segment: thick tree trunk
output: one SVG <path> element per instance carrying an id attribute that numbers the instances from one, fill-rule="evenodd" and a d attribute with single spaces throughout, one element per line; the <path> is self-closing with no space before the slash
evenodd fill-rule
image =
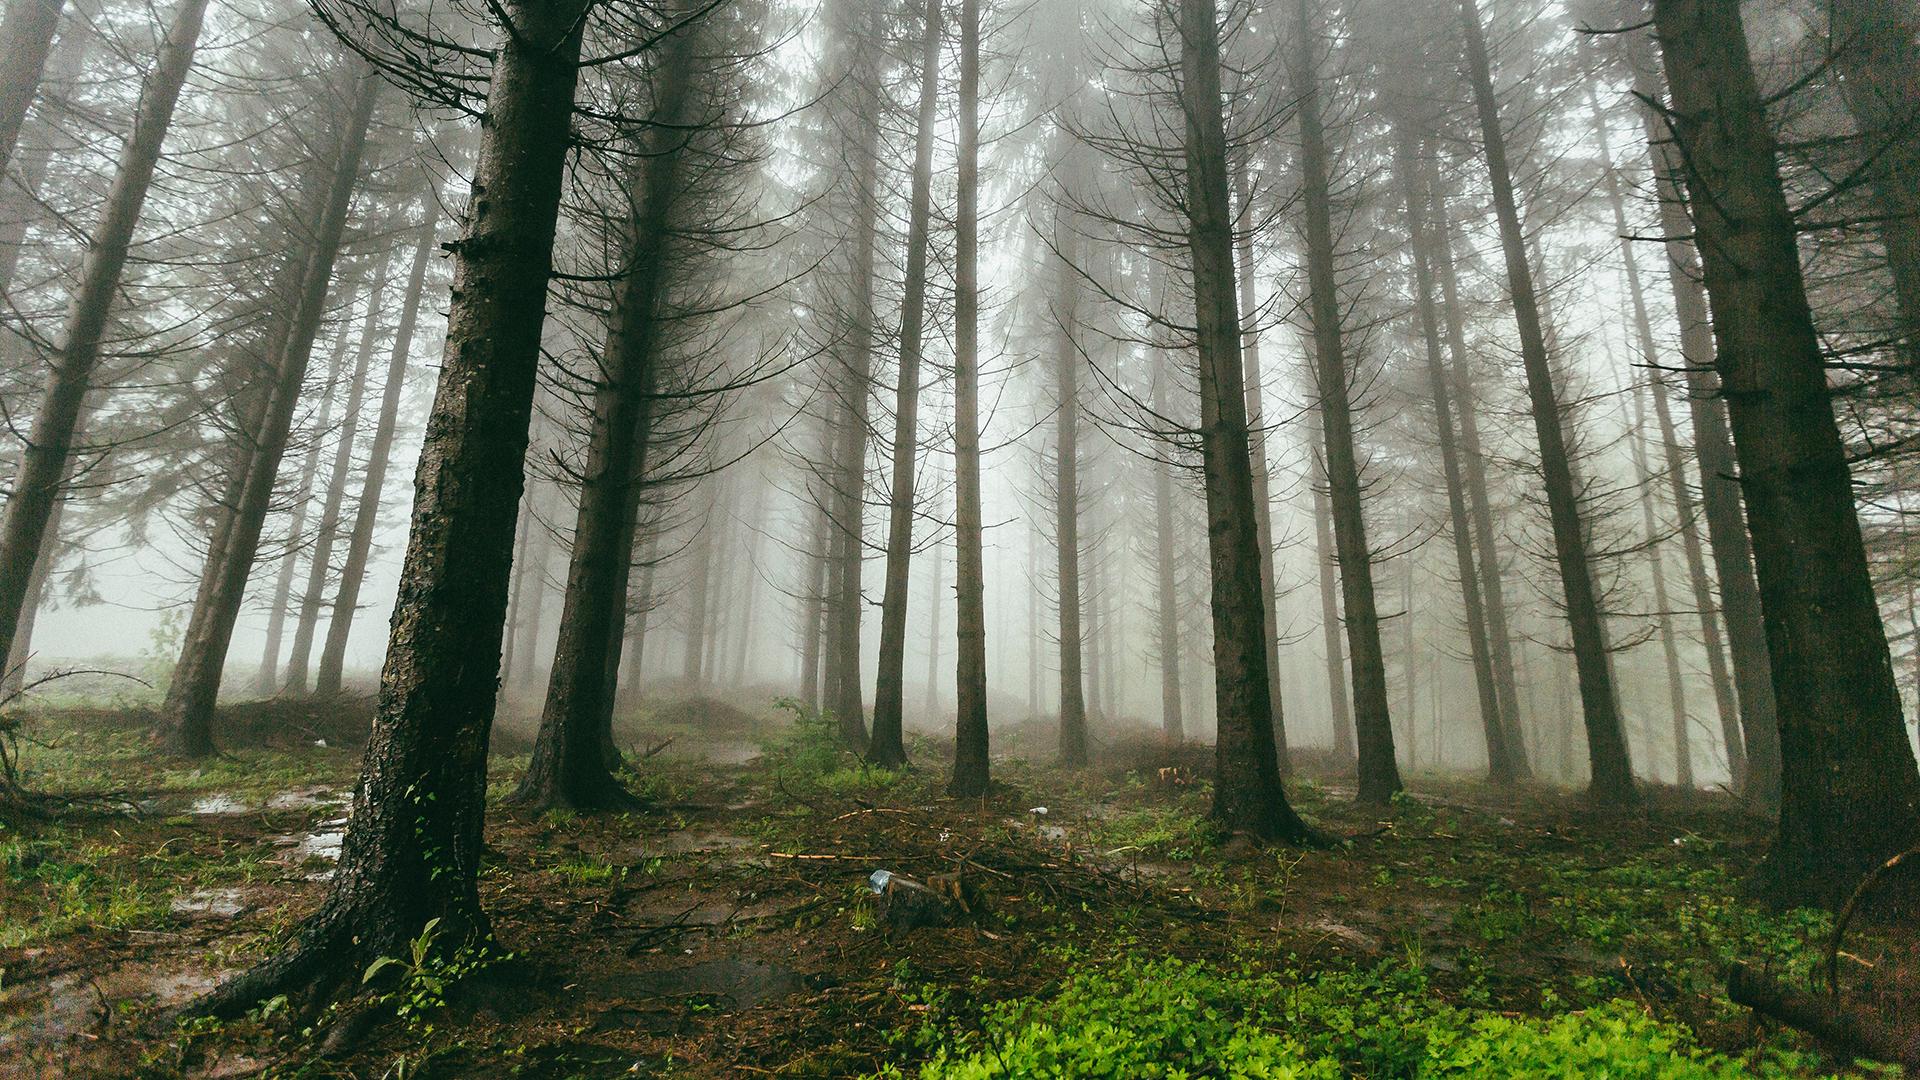
<path id="1" fill-rule="evenodd" d="M 0 25 L 0 178 L 7 173 L 26 116 L 37 94 L 66 0 L 12 0 Z"/>
<path id="2" fill-rule="evenodd" d="M 1279 664 L 1278 592 L 1276 584 L 1270 472 L 1264 416 L 1264 378 L 1259 343 L 1251 221 L 1255 219 L 1250 207 L 1250 188 L 1243 161 L 1234 170 L 1237 204 L 1248 225 L 1236 231 L 1236 250 L 1249 431 L 1262 583 L 1266 606 L 1267 665 L 1278 766 L 1283 777 L 1292 773 L 1285 719 Z"/>
<path id="3" fill-rule="evenodd" d="M 300 550 L 307 545 L 306 524 L 311 505 L 312 492 L 317 478 L 320 450 L 326 432 L 332 427 L 332 410 L 350 336 L 344 328 L 336 336 L 323 386 L 320 411 L 312 423 L 312 433 L 298 471 L 299 481 L 293 494 L 284 553 L 268 604 L 268 618 L 260 668 L 255 679 L 255 693 L 270 696 L 278 687 L 286 620 L 292 609 L 292 586 Z"/>
<path id="4" fill-rule="evenodd" d="M 1488 639 L 1502 719 L 1505 725 L 1509 762 L 1519 780 L 1532 776 L 1522 721 L 1512 637 L 1509 631 L 1504 583 L 1505 571 L 1496 541 L 1486 460 L 1478 430 L 1478 401 L 1471 356 L 1466 345 L 1464 308 L 1459 292 L 1446 194 L 1440 185 L 1437 165 L 1430 160 L 1425 174 L 1432 215 L 1427 262 L 1440 284 L 1443 315 L 1451 364 L 1452 389 L 1459 425 L 1461 457 L 1486 615 Z"/>
<path id="5" fill-rule="evenodd" d="M 1326 477 L 1340 577 L 1345 630 L 1352 677 L 1358 772 L 1357 796 L 1364 803 L 1385 803 L 1402 788 L 1395 757 L 1385 665 L 1373 579 L 1372 553 L 1366 534 L 1363 494 L 1355 445 L 1335 264 L 1328 153 L 1320 110 L 1318 59 L 1320 41 L 1312 23 L 1312 0 L 1296 0 L 1295 110 L 1301 138 L 1300 164 L 1304 202 L 1309 288 L 1308 306 L 1313 333 L 1317 392 L 1324 444 Z"/>
<path id="6" fill-rule="evenodd" d="M 1575 489 L 1553 374 L 1516 199 L 1476 0 L 1461 0 L 1461 18 L 1472 85 L 1499 226 L 1511 301 L 1520 340 L 1555 545 L 1556 562 L 1562 585 L 1586 727 L 1591 768 L 1590 793 L 1596 802 L 1607 805 L 1629 804 L 1637 799 L 1611 673 L 1598 598 L 1591 573 L 1588 542 Z"/>
<path id="7" fill-rule="evenodd" d="M 374 958 L 403 956 L 430 925 L 438 953 L 491 940 L 478 892 L 488 747 L 515 525 L 521 492 L 553 241 L 567 150 L 584 12 L 581 3 L 543 4 L 503 0 L 514 31 L 502 31 L 495 58 L 465 237 L 458 244 L 446 347 L 416 479 L 412 525 L 375 720 L 340 860 L 322 905 L 282 952 L 218 988 L 198 1008 L 230 1017 L 277 993 L 312 991 L 324 996 L 357 982 Z"/>
<path id="8" fill-rule="evenodd" d="M 284 682 L 285 691 L 297 695 L 306 694 L 313 647 L 320 619 L 352 463 L 353 451 L 358 435 L 370 361 L 380 324 L 381 300 L 388 282 L 388 260 L 382 260 L 368 295 L 369 306 L 356 354 L 329 474 L 329 479 L 309 556 L 309 571 Z"/>
<path id="9" fill-rule="evenodd" d="M 337 589 L 331 608 L 331 616 L 316 675 L 315 692 L 320 695 L 337 694 L 342 687 L 346 649 L 363 587 L 397 428 L 398 414 L 423 293 L 428 260 L 432 257 L 437 219 L 437 192 L 429 191 L 423 201 L 423 212 L 396 331 L 386 369 L 380 409 L 368 451 L 367 463 Z M 527 528 L 529 535 L 540 526 L 529 517 Z"/>
<path id="10" fill-rule="evenodd" d="M 899 767 L 906 762 L 903 740 L 904 667 L 915 491 L 914 474 L 924 311 L 926 294 L 934 129 L 937 117 L 941 11 L 939 0 L 927 0 L 924 13 L 916 151 L 911 182 L 906 264 L 896 388 L 890 503 L 873 719 L 866 760 L 881 767 Z"/>
<path id="11" fill-rule="evenodd" d="M 316 224 L 313 246 L 301 275 L 301 289 L 281 354 L 275 358 L 266 407 L 251 440 L 238 499 L 229 506 L 230 521 L 224 537 L 210 551 L 162 712 L 163 738 L 171 752 L 190 757 L 212 753 L 211 725 L 231 638 L 242 604 L 324 306 L 352 195 L 357 185 L 367 130 L 383 83 L 370 69 L 358 74 L 352 106 L 338 133 L 324 207 Z"/>
<path id="12" fill-rule="evenodd" d="M 1062 764 L 1078 767 L 1087 763 L 1087 713 L 1085 691 L 1080 563 L 1079 422 L 1078 385 L 1080 354 L 1076 336 L 1080 294 L 1074 263 L 1078 256 L 1078 239 L 1074 224 L 1056 216 L 1054 314 L 1059 324 L 1054 353 L 1056 383 L 1054 495 L 1055 499 L 1057 616 L 1060 664 L 1058 745 Z"/>
<path id="13" fill-rule="evenodd" d="M 1487 754 L 1489 778 L 1497 785 L 1511 785 L 1517 778 L 1500 708 L 1491 650 L 1488 643 L 1482 588 L 1477 575 L 1465 489 L 1455 432 L 1451 386 L 1442 355 L 1432 270 L 1426 258 L 1426 207 L 1428 198 L 1415 176 L 1413 136 L 1404 130 L 1398 136 L 1395 165 L 1401 184 L 1414 269 L 1415 305 L 1426 353 L 1426 365 L 1449 508 L 1449 518 Z M 1406 616 L 1411 624 L 1411 605 Z"/>
<path id="14" fill-rule="evenodd" d="M 1864 873 L 1920 838 L 1920 786 L 1854 505 L 1849 467 L 1832 408 L 1796 248 L 1794 222 L 1782 190 L 1771 132 L 1749 59 L 1737 0 L 1657 0 L 1654 12 L 1673 100 L 1668 120 L 1688 167 L 1686 177 L 1719 349 L 1715 360 L 1728 398 L 1779 708 L 1783 771 L 1778 834 L 1757 878 L 1762 892 L 1780 902 L 1837 904 Z"/>
<path id="15" fill-rule="evenodd" d="M 531 809 L 618 810 L 638 804 L 609 770 L 619 757 L 611 748 L 610 723 L 625 622 L 639 488 L 646 469 L 654 398 L 659 377 L 662 306 L 671 283 L 673 232 L 691 134 L 707 117 L 696 115 L 693 84 L 700 50 L 697 29 L 684 25 L 658 47 L 651 116 L 629 176 L 630 217 L 624 263 L 629 272 L 616 283 L 604 344 L 572 540 L 559 630 L 538 732 L 527 769 L 512 799 Z"/>
<path id="16" fill-rule="evenodd" d="M 1660 117 L 1648 103 L 1660 100 L 1660 84 L 1655 60 L 1642 39 L 1629 51 L 1655 178 L 1671 288 L 1681 332 L 1680 343 L 1704 507 L 1738 702 L 1747 769 L 1738 789 L 1750 802 L 1777 809 L 1781 766 L 1778 717 L 1767 638 L 1726 411 L 1716 373 L 1713 334 L 1691 222 L 1682 188 L 1682 162 Z"/>
<path id="17" fill-rule="evenodd" d="M 1234 257 L 1226 142 L 1222 112 L 1217 10 L 1213 0 L 1181 0 L 1178 10 L 1181 98 L 1185 121 L 1184 153 L 1189 254 L 1193 269 L 1200 393 L 1200 437 L 1207 510 L 1216 685 L 1216 760 L 1212 817 L 1226 827 L 1264 837 L 1306 842 L 1314 834 L 1289 806 L 1278 771 L 1266 661 L 1265 608 L 1272 601 L 1261 592 L 1257 523 L 1234 281 Z"/>
<path id="18" fill-rule="evenodd" d="M 89 244 L 65 318 L 52 368 L 34 417 L 12 493 L 0 515 L 0 656 L 9 656 L 36 564 L 47 539 L 47 525 L 62 494 L 79 422 L 132 241 L 178 98 L 192 62 L 208 0 L 182 0 L 143 87 L 131 130 Z"/>

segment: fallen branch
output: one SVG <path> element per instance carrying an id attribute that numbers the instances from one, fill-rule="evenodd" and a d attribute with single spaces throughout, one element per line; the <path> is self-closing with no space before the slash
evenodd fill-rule
<path id="1" fill-rule="evenodd" d="M 1732 1000 L 1782 1024 L 1801 1030 L 1833 1049 L 1845 1054 L 1899 1064 L 1910 1071 L 1920 1070 L 1920 1021 L 1912 1018 L 1896 1023 L 1860 1005 L 1847 1006 L 1788 986 L 1745 965 L 1737 965 L 1728 973 L 1727 988 Z"/>

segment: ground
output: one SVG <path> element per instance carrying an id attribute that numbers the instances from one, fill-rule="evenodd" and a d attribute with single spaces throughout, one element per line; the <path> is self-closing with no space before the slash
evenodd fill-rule
<path id="1" fill-rule="evenodd" d="M 1725 965 L 1743 959 L 1807 987 L 1822 986 L 1833 921 L 1816 911 L 1763 912 L 1740 898 L 1740 879 L 1764 850 L 1765 826 L 1725 796 L 1659 792 L 1633 813 L 1595 813 L 1575 795 L 1541 789 L 1501 792 L 1459 777 L 1413 776 L 1413 793 L 1383 811 L 1358 808 L 1337 771 L 1294 777 L 1288 787 L 1303 813 L 1345 842 L 1309 852 L 1216 835 L 1205 822 L 1209 749 L 1124 741 L 1085 771 L 996 759 L 997 789 L 986 800 L 948 801 L 940 746 L 916 740 L 907 772 L 869 770 L 832 748 L 830 729 L 765 706 L 698 699 L 649 703 L 622 716 L 621 737 L 636 750 L 632 783 L 652 809 L 613 816 L 492 814 L 482 891 L 506 956 L 395 959 L 374 979 L 387 1021 L 369 1030 L 269 1004 L 242 1022 L 177 1022 L 168 1012 L 263 953 L 318 900 L 335 854 L 367 702 L 241 706 L 223 716 L 224 757 L 197 767 L 157 758 L 138 707 L 45 709 L 23 716 L 25 784 L 69 798 L 39 821 L 15 815 L 0 831 L 0 1076 L 600 1077 L 1166 1075 L 1275 1076 L 1539 1075 L 1688 1076 L 1813 1076 L 1856 1071 L 1790 1033 L 1768 1029 L 1724 997 Z M 1843 995 L 1913 1007 L 1914 942 L 1893 928 L 1851 929 L 1837 957 Z M 497 737 L 492 792 L 507 793 L 525 762 L 524 735 Z M 931 884 L 942 898 L 916 906 L 908 886 L 877 896 L 870 879 L 876 870 Z M 1009 745 L 1045 745 L 1042 726 Z"/>

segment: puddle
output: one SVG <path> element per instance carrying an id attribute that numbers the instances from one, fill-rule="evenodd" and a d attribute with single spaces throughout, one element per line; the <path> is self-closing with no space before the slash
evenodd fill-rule
<path id="1" fill-rule="evenodd" d="M 312 832 L 284 834 L 276 837 L 272 841 L 276 846 L 288 849 L 276 857 L 277 862 L 296 867 L 304 866 L 313 860 L 337 862 L 341 854 L 348 818 L 341 817 L 318 823 Z M 328 868 L 308 876 L 310 880 L 324 880 L 332 876 L 332 869 Z"/>
<path id="2" fill-rule="evenodd" d="M 293 789 L 273 795 L 265 803 L 249 802 L 230 792 L 217 792 L 201 795 L 188 804 L 184 812 L 196 816 L 216 816 L 233 815 L 263 810 L 279 811 L 309 809 L 333 809 L 343 806 L 350 796 L 347 791 L 331 787 L 317 785 Z M 142 805 L 142 809 L 154 809 L 158 801 L 150 800 Z"/>
<path id="3" fill-rule="evenodd" d="M 197 890 L 191 893 L 175 896 L 170 903 L 170 914 L 187 918 L 214 918 L 225 919 L 235 917 L 245 910 L 241 889 L 236 888 Z"/>
<path id="4" fill-rule="evenodd" d="M 17 983 L 0 990 L 0 1004 L 6 1007 L 0 1015 L 0 1064 L 15 1056 L 29 1062 L 77 1039 L 92 1036 L 114 1022 L 123 1003 L 141 1000 L 163 1008 L 180 1004 L 211 990 L 230 970 L 164 970 L 121 968 L 100 973 L 68 972 L 42 982 Z"/>
<path id="5" fill-rule="evenodd" d="M 612 976 L 595 984 L 594 991 L 610 996 L 680 998 L 695 997 L 711 999 L 716 1006 L 728 1010 L 747 1009 L 764 1002 L 797 993 L 807 988 L 807 981 L 798 973 L 781 965 L 734 958 L 726 958 L 673 969 L 638 972 Z"/>
<path id="6" fill-rule="evenodd" d="M 243 813 L 249 809 L 249 805 L 228 793 L 215 793 L 197 798 L 188 807 L 186 813 L 201 816 L 226 815 Z"/>

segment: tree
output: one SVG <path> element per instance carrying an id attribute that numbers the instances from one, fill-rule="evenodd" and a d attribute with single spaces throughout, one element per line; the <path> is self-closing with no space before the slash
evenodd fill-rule
<path id="1" fill-rule="evenodd" d="M 1059 703 L 1059 753 L 1062 764 L 1079 767 L 1088 761 L 1087 744 L 1080 559 L 1079 378 L 1082 359 L 1077 338 L 1081 287 L 1074 267 L 1079 256 L 1077 227 L 1058 210 L 1055 221 L 1054 260 L 1054 317 L 1059 327 L 1054 347 L 1055 387 L 1055 470 L 1054 475 L 1057 617 L 1060 664 Z"/>
<path id="2" fill-rule="evenodd" d="M 536 371 L 587 4 L 504 0 L 497 9 L 511 25 L 500 29 L 464 236 L 454 245 L 455 277 L 444 356 L 416 479 L 409 541 L 374 723 L 339 863 L 320 907 L 276 955 L 217 987 L 197 1008 L 212 1015 L 231 1016 L 279 993 L 328 995 L 357 980 L 377 958 L 408 955 L 410 943 L 426 935 L 439 952 L 484 945 L 491 936 L 478 894 L 488 735 L 493 713 L 512 548 L 528 440 Z"/>
<path id="3" fill-rule="evenodd" d="M 978 302 L 978 179 L 980 20 L 979 0 L 961 0 L 959 19 L 958 151 L 956 231 L 954 428 L 956 509 L 955 527 L 957 624 L 955 763 L 948 790 L 955 797 L 983 796 L 989 784 L 986 648 L 980 461 Z"/>
<path id="4" fill-rule="evenodd" d="M 1461 0 L 1460 11 L 1470 77 L 1498 223 L 1510 299 L 1519 336 L 1554 539 L 1555 559 L 1561 581 L 1586 727 L 1591 771 L 1590 793 L 1601 805 L 1634 802 L 1636 794 L 1621 723 L 1586 535 L 1569 459 L 1565 433 L 1523 229 L 1520 219 L 1477 1 Z"/>
<path id="5" fill-rule="evenodd" d="M 0 177 L 7 173 L 26 116 L 37 94 L 66 0 L 13 0 L 0 23 Z"/>
<path id="6" fill-rule="evenodd" d="M 885 573 L 873 721 L 866 759 L 879 767 L 896 768 L 906 763 L 902 734 L 906 626 L 915 496 L 914 477 L 927 278 L 934 130 L 937 115 L 941 17 L 939 0 L 927 0 L 922 34 L 920 92 L 910 199 L 905 288 L 901 319 Z"/>
<path id="7" fill-rule="evenodd" d="M 1834 415 L 1765 108 L 1755 80 L 1737 0 L 1655 0 L 1654 20 L 1672 98 L 1666 121 L 1686 164 L 1686 183 L 1718 348 L 1715 359 L 1728 404 L 1778 705 L 1782 771 L 1781 806 L 1776 838 L 1756 877 L 1761 893 L 1783 903 L 1838 904 L 1865 872 L 1920 840 L 1920 774 L 1908 743 L 1887 642 L 1870 580 L 1844 447 Z"/>
<path id="8" fill-rule="evenodd" d="M 209 546 L 193 608 L 162 709 L 162 738 L 169 751 L 189 758 L 213 754 L 211 725 L 225 663 L 290 433 L 293 416 L 321 320 L 354 190 L 358 183 L 366 135 L 383 81 L 357 61 L 351 63 L 352 98 L 348 113 L 338 128 L 313 234 L 300 264 L 294 305 L 274 343 L 266 386 L 255 391 L 258 407 L 241 433 L 232 499 L 223 502 L 221 524 Z"/>
<path id="9" fill-rule="evenodd" d="M 1262 595 L 1237 303 L 1226 138 L 1222 114 L 1218 16 L 1213 0 L 1179 0 L 1177 25 L 1186 182 L 1187 244 L 1193 275 L 1201 412 L 1200 435 L 1212 581 L 1217 723 L 1213 818 L 1224 826 L 1263 837 L 1306 842 L 1313 834 L 1290 807 L 1279 778 L 1266 667 L 1265 608 L 1272 600 Z"/>
<path id="10" fill-rule="evenodd" d="M 1318 63 L 1320 43 L 1313 25 L 1312 0 L 1296 0 L 1295 81 L 1298 88 L 1295 109 L 1300 132 L 1302 179 L 1315 379 L 1324 443 L 1324 463 L 1341 586 L 1342 607 L 1351 669 L 1358 756 L 1358 798 L 1365 803 L 1386 803 L 1401 787 L 1393 745 L 1384 660 L 1372 574 L 1372 551 L 1367 539 L 1359 465 L 1355 448 L 1347 362 L 1343 349 L 1340 303 L 1337 289 L 1327 144 L 1321 115 Z"/>
<path id="11" fill-rule="evenodd" d="M 208 0 L 182 0 L 161 42 L 154 65 L 143 84 L 134 119 L 98 221 L 90 237 L 78 283 L 70 299 L 49 379 L 36 412 L 13 488 L 0 519 L 0 657 L 9 657 L 36 565 L 46 544 L 48 525 L 66 482 L 75 438 L 130 249 L 175 108 L 192 63 Z"/>

